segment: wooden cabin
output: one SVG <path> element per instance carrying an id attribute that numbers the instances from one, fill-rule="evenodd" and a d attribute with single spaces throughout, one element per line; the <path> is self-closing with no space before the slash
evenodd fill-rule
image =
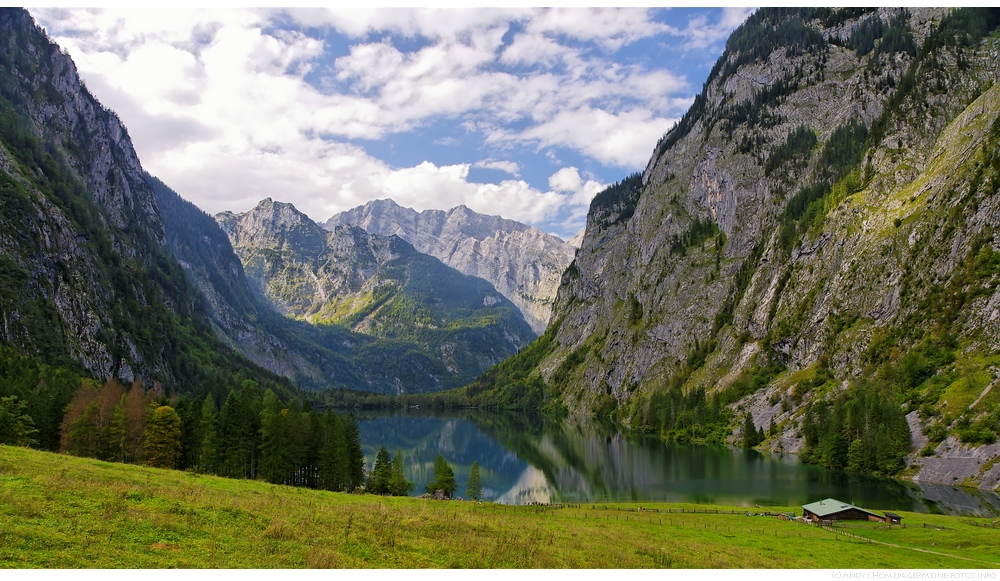
<path id="1" fill-rule="evenodd" d="M 857 520 L 865 520 L 875 522 L 886 522 L 886 517 L 838 500 L 830 498 L 802 506 L 804 516 L 807 520 L 816 521 Z"/>

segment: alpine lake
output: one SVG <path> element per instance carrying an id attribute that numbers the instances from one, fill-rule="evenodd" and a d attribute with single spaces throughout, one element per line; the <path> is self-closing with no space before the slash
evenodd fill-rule
<path id="1" fill-rule="evenodd" d="M 476 461 L 480 470 L 484 501 L 507 504 L 552 503 L 659 502 L 709 503 L 736 506 L 798 506 L 830 497 L 860 506 L 880 509 L 976 516 L 1000 515 L 1000 495 L 982 490 L 881 478 L 827 469 L 800 462 L 795 455 L 773 455 L 722 446 L 673 443 L 620 431 L 611 425 L 572 417 L 557 423 L 539 416 L 474 410 L 453 412 L 408 409 L 391 411 L 355 410 L 369 470 L 380 446 L 385 446 L 391 457 L 401 450 L 406 477 L 415 483 L 412 495 L 421 496 L 433 478 L 433 462 L 440 453 L 452 466 L 458 486 L 456 496 L 464 497 L 471 466 Z"/>

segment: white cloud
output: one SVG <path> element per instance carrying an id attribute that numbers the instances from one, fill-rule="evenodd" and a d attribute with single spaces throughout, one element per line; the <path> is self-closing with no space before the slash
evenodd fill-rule
<path id="1" fill-rule="evenodd" d="M 549 187 L 556 192 L 570 194 L 573 206 L 587 206 L 596 194 L 607 188 L 607 184 L 603 184 L 596 180 L 590 179 L 584 180 L 576 167 L 565 167 L 549 177 Z"/>
<path id="2" fill-rule="evenodd" d="M 556 219 L 581 221 L 599 180 L 581 177 L 575 168 L 562 168 L 549 179 L 548 192 L 519 178 L 490 184 L 468 182 L 469 167 L 498 169 L 518 178 L 529 173 L 507 153 L 541 148 L 547 164 L 572 153 L 606 165 L 634 169 L 644 165 L 657 140 L 690 103 L 690 85 L 682 75 L 648 64 L 616 62 L 614 52 L 638 40 L 661 34 L 681 33 L 693 43 L 712 42 L 746 16 L 743 9 L 726 10 L 720 22 L 693 21 L 680 32 L 655 21 L 647 9 L 487 9 L 449 10 L 353 8 L 349 10 L 157 9 L 32 9 L 33 14 L 71 55 L 92 91 L 124 120 L 146 168 L 207 211 L 245 210 L 266 196 L 291 202 L 318 220 L 373 198 L 390 196 L 417 209 L 465 204 L 480 211 L 532 222 Z M 383 139 L 444 120 L 464 128 L 487 152 L 471 146 L 465 163 L 427 161 L 410 167 L 394 167 L 344 140 Z M 335 60 L 325 37 L 282 27 L 291 20 L 306 30 L 346 34 Z M 432 134 L 431 140 L 460 152 L 467 142 Z"/>
<path id="3" fill-rule="evenodd" d="M 488 169 L 493 169 L 503 171 L 515 177 L 520 177 L 520 166 L 516 162 L 499 160 L 482 160 L 475 163 L 473 167 Z"/>
<path id="4" fill-rule="evenodd" d="M 523 8 L 504 9 L 484 8 L 466 9 L 386 8 L 367 8 L 353 6 L 349 9 L 287 9 L 282 11 L 302 26 L 330 26 L 342 33 L 354 38 L 359 38 L 372 33 L 396 33 L 411 38 L 419 36 L 434 40 L 466 37 L 482 29 L 496 27 L 506 28 L 509 22 L 530 17 L 532 10 Z"/>
<path id="5" fill-rule="evenodd" d="M 723 10 L 721 18 L 716 22 L 711 22 L 707 16 L 703 15 L 695 18 L 688 22 L 686 28 L 676 32 L 687 39 L 687 48 L 694 50 L 700 50 L 725 40 L 733 30 L 743 22 L 756 9 L 747 7 L 728 7 Z"/>
<path id="6" fill-rule="evenodd" d="M 614 114 L 598 109 L 585 108 L 559 113 L 550 120 L 533 127 L 523 133 L 524 138 L 537 140 L 541 146 L 562 146 L 580 150 L 585 154 L 604 163 L 629 168 L 638 168 L 648 159 L 657 140 L 675 123 L 676 119 L 657 117 L 647 110 L 637 109 Z"/>
<path id="7" fill-rule="evenodd" d="M 531 20 L 525 28 L 530 32 L 548 34 L 565 35 L 575 39 L 595 41 L 606 49 L 615 50 L 638 39 L 669 31 L 668 27 L 651 19 L 650 9 L 618 8 L 556 8 L 542 11 Z"/>

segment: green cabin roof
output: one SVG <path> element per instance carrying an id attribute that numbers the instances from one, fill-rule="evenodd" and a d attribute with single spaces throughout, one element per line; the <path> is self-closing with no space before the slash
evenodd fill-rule
<path id="1" fill-rule="evenodd" d="M 803 510 L 814 514 L 821 518 L 847 510 L 852 509 L 882 518 L 881 516 L 873 512 L 832 498 L 829 498 L 802 506 Z"/>

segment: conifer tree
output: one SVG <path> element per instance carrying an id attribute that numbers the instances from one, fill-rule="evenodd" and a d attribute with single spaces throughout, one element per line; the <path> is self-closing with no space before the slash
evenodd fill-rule
<path id="1" fill-rule="evenodd" d="M 259 474 L 267 481 L 273 483 L 287 483 L 292 470 L 290 433 L 288 429 L 289 409 L 282 409 L 273 391 L 268 389 L 264 395 L 261 416 L 260 470 Z"/>
<path id="2" fill-rule="evenodd" d="M 360 433 L 356 419 L 352 413 L 347 418 L 344 429 L 347 461 L 347 481 L 345 490 L 352 491 L 360 487 L 364 482 L 364 466 L 365 464 Z"/>
<path id="3" fill-rule="evenodd" d="M 319 455 L 319 487 L 327 490 L 346 491 L 349 484 L 349 465 L 344 422 L 328 408 L 325 415 L 323 423 L 323 442 Z"/>
<path id="4" fill-rule="evenodd" d="M 198 455 L 198 471 L 202 473 L 214 473 L 214 465 L 216 441 L 215 414 L 215 404 L 210 394 L 206 396 L 202 405 L 200 423 L 200 431 L 202 438 Z"/>
<path id="5" fill-rule="evenodd" d="M 385 447 L 381 446 L 376 457 L 367 491 L 376 494 L 388 494 L 390 491 L 390 482 L 392 474 L 392 462 Z"/>
<path id="6" fill-rule="evenodd" d="M 426 492 L 433 494 L 440 492 L 446 498 L 451 498 L 457 487 L 453 470 L 440 453 L 436 459 L 434 465 L 434 470 L 435 480 L 426 486 Z"/>
<path id="7" fill-rule="evenodd" d="M 403 457 L 401 451 L 398 449 L 392 462 L 392 472 L 389 486 L 391 495 L 398 496 L 406 496 L 414 489 L 414 483 L 406 479 L 403 464 Z"/>
<path id="8" fill-rule="evenodd" d="M 752 414 L 747 411 L 742 429 L 742 447 L 745 449 L 750 449 L 760 444 L 763 440 L 763 434 L 756 427 L 753 420 Z"/>
<path id="9" fill-rule="evenodd" d="M 0 397 L 0 445 L 30 446 L 36 442 L 34 437 L 37 431 L 34 427 L 33 419 L 27 413 L 27 401 L 21 400 L 16 396 Z"/>
<path id="10" fill-rule="evenodd" d="M 480 471 L 477 462 L 474 461 L 471 467 L 466 492 L 466 494 L 469 498 L 477 500 L 482 496 L 482 489 Z"/>
<path id="11" fill-rule="evenodd" d="M 147 424 L 144 442 L 144 450 L 146 458 L 146 463 L 150 466 L 165 468 L 174 468 L 179 460 L 181 452 L 181 419 L 173 408 L 169 406 L 159 406 L 153 411 Z"/>
<path id="12" fill-rule="evenodd" d="M 101 456 L 108 460 L 118 462 L 125 462 L 128 455 L 127 422 L 125 407 L 126 395 L 122 394 L 118 404 L 113 408 L 111 418 L 106 430 L 106 435 L 103 442 L 105 449 Z"/>

